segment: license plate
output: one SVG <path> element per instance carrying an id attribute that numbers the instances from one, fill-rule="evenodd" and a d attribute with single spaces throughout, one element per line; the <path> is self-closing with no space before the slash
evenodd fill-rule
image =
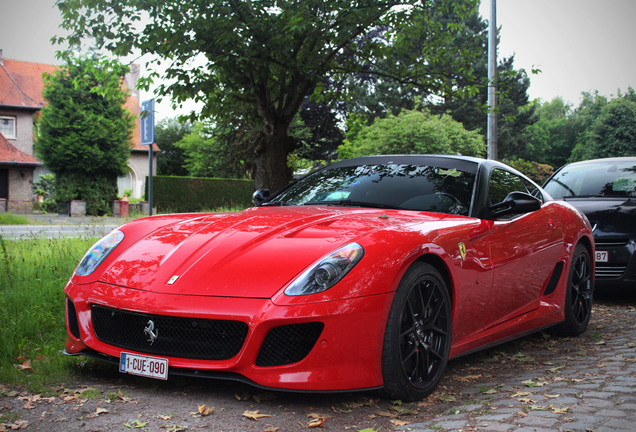
<path id="1" fill-rule="evenodd" d="M 608 251 L 595 251 L 595 261 L 598 262 L 607 263 L 609 260 L 609 256 Z"/>
<path id="2" fill-rule="evenodd" d="M 120 364 L 119 368 L 120 372 L 158 379 L 167 380 L 168 374 L 168 360 L 160 358 L 127 353 L 122 352 L 120 356 Z"/>

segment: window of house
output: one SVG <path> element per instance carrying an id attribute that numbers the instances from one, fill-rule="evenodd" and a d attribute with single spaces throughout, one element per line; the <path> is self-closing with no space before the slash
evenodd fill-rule
<path id="1" fill-rule="evenodd" d="M 0 132 L 5 138 L 10 139 L 17 139 L 16 130 L 16 118 L 7 116 L 0 116 Z"/>

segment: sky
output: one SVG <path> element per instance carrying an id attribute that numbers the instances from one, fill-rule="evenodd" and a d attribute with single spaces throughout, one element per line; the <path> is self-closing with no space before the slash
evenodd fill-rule
<path id="1" fill-rule="evenodd" d="M 626 92 L 630 86 L 636 88 L 636 58 L 634 47 L 636 43 L 636 0 L 498 0 L 496 4 L 497 26 L 500 30 L 499 59 L 515 55 L 515 69 L 525 69 L 530 75 L 531 83 L 528 93 L 531 100 L 537 98 L 547 101 L 559 96 L 576 107 L 580 103 L 582 92 L 592 92 L 598 90 L 601 95 L 616 96 L 619 91 Z M 5 58 L 27 61 L 56 64 L 55 51 L 59 48 L 51 45 L 50 39 L 60 31 L 57 27 L 62 20 L 53 0 L 0 0 L 0 48 Z M 158 119 L 174 116 L 178 113 L 188 113 L 190 106 L 176 112 L 170 108 L 168 100 L 156 106 Z M 489 20 L 491 0 L 482 0 L 480 11 L 484 18 Z M 153 98 L 152 93 L 141 93 L 141 100 Z M 536 68 L 542 71 L 538 74 L 530 74 Z"/>

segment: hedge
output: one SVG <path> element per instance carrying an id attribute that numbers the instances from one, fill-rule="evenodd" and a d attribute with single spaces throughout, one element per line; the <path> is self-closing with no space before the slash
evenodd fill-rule
<path id="1" fill-rule="evenodd" d="M 202 178 L 167 176 L 153 176 L 153 205 L 159 213 L 176 212 L 193 212 L 211 210 L 222 208 L 246 208 L 253 205 L 251 199 L 254 188 L 254 180 L 244 180 L 209 178 Z"/>

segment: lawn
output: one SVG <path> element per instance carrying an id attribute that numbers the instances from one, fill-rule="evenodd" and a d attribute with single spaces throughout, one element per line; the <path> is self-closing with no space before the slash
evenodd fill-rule
<path id="1" fill-rule="evenodd" d="M 61 353 L 66 336 L 64 294 L 63 289 L 78 262 L 86 251 L 97 240 L 93 238 L 67 239 L 37 239 L 13 241 L 0 238 L 0 383 L 24 386 L 33 391 L 42 391 L 50 384 L 63 382 L 77 360 L 65 356 Z"/>

